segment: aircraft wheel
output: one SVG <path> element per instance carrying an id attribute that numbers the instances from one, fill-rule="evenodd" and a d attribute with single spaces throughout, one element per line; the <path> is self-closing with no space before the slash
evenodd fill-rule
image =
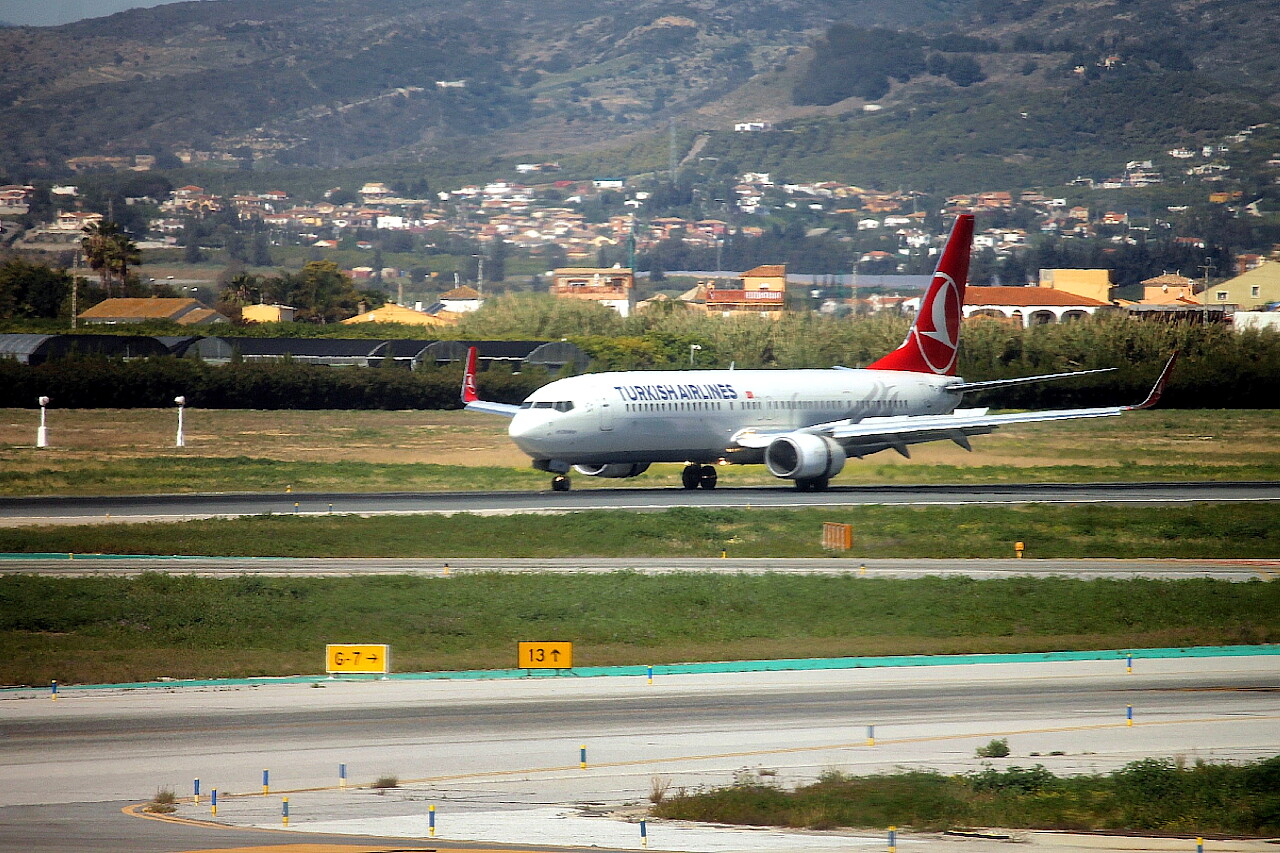
<path id="1" fill-rule="evenodd" d="M 691 464 L 684 467 L 681 474 L 682 482 L 682 487 L 687 490 L 696 489 L 699 485 L 702 478 L 701 470 L 701 466 Z"/>
<path id="2" fill-rule="evenodd" d="M 569 491 L 571 483 L 569 478 L 563 475 L 559 475 L 552 479 L 551 487 L 553 491 L 562 492 Z"/>
<path id="3" fill-rule="evenodd" d="M 829 479 L 825 478 L 817 478 L 812 481 L 812 489 L 815 491 L 827 491 L 829 484 Z"/>
<path id="4" fill-rule="evenodd" d="M 705 490 L 711 490 L 717 487 L 718 473 L 714 465 L 704 465 L 700 467 L 699 478 L 699 485 Z"/>
<path id="5" fill-rule="evenodd" d="M 813 487 L 813 481 L 809 479 L 797 479 L 795 482 L 795 488 L 799 491 L 810 491 Z"/>

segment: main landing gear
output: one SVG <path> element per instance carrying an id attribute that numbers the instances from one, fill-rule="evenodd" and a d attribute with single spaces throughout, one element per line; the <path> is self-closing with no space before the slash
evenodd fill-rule
<path id="1" fill-rule="evenodd" d="M 804 478 L 795 480 L 795 486 L 798 491 L 826 491 L 829 485 L 829 478 Z"/>
<path id="2" fill-rule="evenodd" d="M 553 478 L 551 485 L 552 491 L 562 492 L 569 491 L 571 484 L 569 477 L 565 475 L 558 475 Z"/>
<path id="3" fill-rule="evenodd" d="M 717 486 L 718 475 L 715 466 L 709 465 L 688 464 L 682 471 L 682 487 L 687 490 L 692 490 L 700 487 L 707 490 L 713 489 Z"/>

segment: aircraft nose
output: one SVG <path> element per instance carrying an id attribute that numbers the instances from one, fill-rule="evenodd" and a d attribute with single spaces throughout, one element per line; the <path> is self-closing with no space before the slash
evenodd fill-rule
<path id="1" fill-rule="evenodd" d="M 514 416 L 510 422 L 508 432 L 511 439 L 521 448 L 526 450 L 537 445 L 541 439 L 545 439 L 547 432 L 547 423 L 546 418 L 527 411 L 521 411 Z"/>

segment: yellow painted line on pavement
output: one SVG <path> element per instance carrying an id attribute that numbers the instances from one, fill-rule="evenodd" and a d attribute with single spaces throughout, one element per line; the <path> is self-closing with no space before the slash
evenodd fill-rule
<path id="1" fill-rule="evenodd" d="M 877 737 L 877 747 L 868 747 L 864 738 L 854 742 L 737 751 L 604 762 L 589 762 L 588 770 L 665 765 L 688 762 L 699 762 L 778 755 L 787 755 L 838 750 L 869 749 L 898 744 L 913 744 L 1035 734 L 1046 734 L 1082 731 L 1221 723 L 1239 724 L 1241 717 L 1201 718 L 1134 722 L 1130 727 L 1124 722 L 1051 727 L 896 738 Z M 580 775 L 584 772 L 578 764 L 541 767 L 467 772 L 399 780 L 401 784 L 418 784 L 506 778 L 511 777 L 569 773 Z M 279 790 L 278 794 L 313 793 L 344 790 L 340 785 Z M 261 797 L 261 791 L 219 794 L 221 798 Z M 1252 715 L 1249 720 L 1280 720 L 1280 715 Z M 366 789 L 372 785 L 347 785 L 345 790 Z M 189 803 L 192 798 L 182 798 Z"/>

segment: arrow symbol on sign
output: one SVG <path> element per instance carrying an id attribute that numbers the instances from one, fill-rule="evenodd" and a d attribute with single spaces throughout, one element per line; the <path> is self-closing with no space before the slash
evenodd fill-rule
<path id="1" fill-rule="evenodd" d="M 557 650 L 551 650 L 551 656 L 553 661 L 557 661 L 561 653 Z"/>

